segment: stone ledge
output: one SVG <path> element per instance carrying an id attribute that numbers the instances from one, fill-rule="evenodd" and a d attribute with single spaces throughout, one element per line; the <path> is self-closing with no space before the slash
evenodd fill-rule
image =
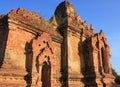
<path id="1" fill-rule="evenodd" d="M 0 69 L 0 76 L 22 76 L 22 77 L 26 75 L 28 73 L 24 70 L 14 69 Z"/>

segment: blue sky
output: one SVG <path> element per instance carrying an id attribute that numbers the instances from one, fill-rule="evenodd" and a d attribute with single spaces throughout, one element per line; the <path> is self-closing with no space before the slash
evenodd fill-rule
<path id="1" fill-rule="evenodd" d="M 120 56 L 119 58 L 120 50 L 120 0 L 69 0 L 73 5 L 76 10 L 77 14 L 81 16 L 82 20 L 86 20 L 89 26 L 92 23 L 96 33 L 98 33 L 100 30 L 101 28 L 104 32 L 106 37 L 107 37 L 109 45 L 110 45 L 111 49 L 111 64 L 114 69 L 120 74 Z M 2 14 L 6 14 L 12 9 L 23 8 L 29 11 L 34 11 L 38 13 L 39 15 L 48 20 L 49 19 L 54 15 L 55 8 L 56 8 L 59 3 L 63 1 L 64 0 L 0 0 L 0 15 Z"/>

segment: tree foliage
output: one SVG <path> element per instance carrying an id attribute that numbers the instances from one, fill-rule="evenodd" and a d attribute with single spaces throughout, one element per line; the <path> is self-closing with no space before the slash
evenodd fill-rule
<path id="1" fill-rule="evenodd" d="M 120 74 L 119 76 L 113 68 L 112 71 L 112 72 L 115 77 L 115 82 L 118 84 L 120 84 Z"/>

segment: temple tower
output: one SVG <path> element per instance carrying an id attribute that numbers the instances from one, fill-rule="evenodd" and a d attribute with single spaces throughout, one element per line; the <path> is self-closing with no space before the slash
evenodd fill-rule
<path id="1" fill-rule="evenodd" d="M 61 69 L 63 86 L 66 87 L 80 86 L 83 87 L 83 86 L 90 87 L 97 87 L 95 86 L 102 87 L 112 87 L 114 82 L 114 77 L 111 72 L 110 59 L 110 51 L 109 46 L 103 32 L 101 30 L 99 34 L 95 34 L 92 25 L 90 25 L 90 28 L 87 24 L 86 21 L 82 21 L 80 16 L 77 16 L 76 12 L 74 8 L 70 2 L 66 1 L 63 1 L 65 2 L 60 3 L 56 9 L 55 12 L 55 19 L 58 26 L 58 30 L 63 37 L 63 41 L 61 51 L 62 49 L 61 55 L 62 53 L 61 60 Z M 106 80 L 110 79 L 109 80 L 109 81 Z"/>
<path id="2" fill-rule="evenodd" d="M 115 87 L 114 77 L 112 74 L 110 62 L 110 48 L 103 32 L 104 31 L 100 31 L 100 33 L 95 33 L 92 25 L 88 26 L 86 21 L 82 21 L 81 17 L 77 15 L 75 10 L 71 3 L 65 0 L 58 5 L 52 18 L 48 21 L 40 17 L 33 13 L 20 8 L 17 10 L 12 10 L 6 15 L 0 16 L 0 86 L 5 87 L 62 87 Z"/>
<path id="3" fill-rule="evenodd" d="M 65 1 L 61 3 L 60 3 L 56 9 L 55 14 L 55 18 L 58 25 L 58 29 L 60 33 L 63 37 L 63 41 L 61 51 L 62 49 L 61 64 L 61 71 L 62 75 L 63 87 L 76 87 L 80 86 L 83 87 L 84 85 L 84 84 L 83 80 L 84 76 L 82 72 L 84 69 L 84 60 L 82 50 L 82 40 L 84 40 L 81 35 L 82 31 L 84 27 L 82 24 L 82 21 L 79 15 L 78 17 L 76 14 L 76 12 L 74 8 L 70 2 Z"/>

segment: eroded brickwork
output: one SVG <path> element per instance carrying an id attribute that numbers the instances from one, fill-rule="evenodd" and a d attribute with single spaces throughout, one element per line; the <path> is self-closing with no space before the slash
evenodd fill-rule
<path id="1" fill-rule="evenodd" d="M 80 16 L 77 16 L 74 8 L 71 3 L 65 1 L 60 3 L 56 9 L 54 15 L 50 21 L 46 21 L 46 20 L 40 17 L 35 14 L 20 8 L 18 10 L 14 10 L 10 11 L 7 15 L 0 16 L 0 86 L 5 87 L 114 87 L 115 85 L 114 78 L 111 71 L 110 58 L 111 57 L 110 52 L 110 48 L 104 34 L 102 30 L 100 33 L 95 33 L 92 25 L 88 26 L 86 22 L 81 20 Z"/>

